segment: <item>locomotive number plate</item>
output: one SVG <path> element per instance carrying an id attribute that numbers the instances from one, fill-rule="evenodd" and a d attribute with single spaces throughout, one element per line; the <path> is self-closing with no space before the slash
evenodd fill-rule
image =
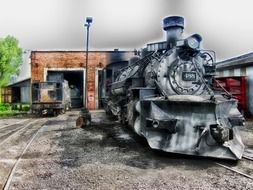
<path id="1" fill-rule="evenodd" d="M 182 75 L 182 80 L 187 81 L 196 81 L 197 75 L 196 77 L 196 72 L 183 72 Z"/>

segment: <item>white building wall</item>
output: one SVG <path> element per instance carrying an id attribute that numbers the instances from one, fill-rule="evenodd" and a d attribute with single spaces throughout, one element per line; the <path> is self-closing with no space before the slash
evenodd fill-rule
<path id="1" fill-rule="evenodd" d="M 224 78 L 225 77 L 229 76 L 229 70 L 224 70 L 223 73 Z"/>
<path id="2" fill-rule="evenodd" d="M 246 68 L 240 68 L 240 74 L 241 76 L 245 76 L 246 74 Z"/>
<path id="3" fill-rule="evenodd" d="M 253 66 L 245 68 L 232 69 L 220 71 L 216 72 L 217 76 L 221 77 L 225 76 L 223 77 L 234 76 L 253 76 Z"/>
<path id="4" fill-rule="evenodd" d="M 30 103 L 30 86 L 24 86 L 26 87 L 22 87 L 20 88 L 21 98 L 21 102 L 24 103 Z"/>
<path id="5" fill-rule="evenodd" d="M 249 76 L 253 76 L 253 67 L 250 67 L 246 68 L 246 75 Z"/>
<path id="6" fill-rule="evenodd" d="M 237 69 L 234 69 L 234 76 L 241 76 L 240 73 L 241 75 L 240 69 L 241 68 Z"/>
<path id="7" fill-rule="evenodd" d="M 229 76 L 234 76 L 234 69 L 230 69 L 229 72 Z"/>

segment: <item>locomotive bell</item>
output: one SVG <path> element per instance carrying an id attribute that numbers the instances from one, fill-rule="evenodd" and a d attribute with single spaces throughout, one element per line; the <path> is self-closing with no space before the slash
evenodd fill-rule
<path id="1" fill-rule="evenodd" d="M 182 37 L 182 35 L 184 27 L 184 18 L 179 16 L 171 16 L 163 19 L 163 29 L 166 31 L 167 35 L 167 43 L 170 48 L 176 44 L 176 41 L 180 40 Z"/>

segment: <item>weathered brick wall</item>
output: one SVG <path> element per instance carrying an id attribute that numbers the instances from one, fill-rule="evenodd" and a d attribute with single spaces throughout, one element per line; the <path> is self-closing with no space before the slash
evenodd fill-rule
<path id="1" fill-rule="evenodd" d="M 76 68 L 85 67 L 86 59 L 86 53 L 83 51 L 33 51 L 31 54 L 31 81 L 37 80 L 44 81 L 44 68 Z M 119 55 L 121 56 L 121 59 L 126 60 L 135 54 L 132 52 L 122 52 L 100 51 L 89 51 L 88 70 L 88 92 L 87 90 L 88 98 L 88 107 L 91 109 L 95 109 L 95 74 L 96 68 L 101 68 L 108 64 L 112 62 L 112 57 Z"/>

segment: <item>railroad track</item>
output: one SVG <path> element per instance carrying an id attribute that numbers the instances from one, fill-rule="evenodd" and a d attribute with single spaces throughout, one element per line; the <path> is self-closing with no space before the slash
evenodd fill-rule
<path id="1" fill-rule="evenodd" d="M 0 142 L 0 146 L 6 143 L 10 143 L 13 137 L 19 138 L 18 137 L 18 133 L 22 133 L 24 130 L 30 128 L 28 127 L 33 127 L 29 130 L 32 130 L 32 133 L 27 136 L 29 136 L 27 140 L 28 141 L 25 141 L 26 144 L 22 148 L 18 156 L 11 160 L 14 160 L 14 164 L 9 167 L 9 169 L 5 176 L 7 176 L 3 182 L 2 180 L 2 189 L 5 190 L 9 189 L 12 179 L 19 164 L 22 159 L 22 158 L 34 140 L 37 136 L 40 131 L 44 125 L 46 121 L 51 120 L 49 119 L 37 119 L 35 120 L 30 122 L 26 125 L 18 129 L 4 140 L 5 141 Z M 0 187 L 1 189 L 1 185 L 0 183 Z M 0 182 L 1 184 L 1 180 Z"/>
<path id="2" fill-rule="evenodd" d="M 247 159 L 248 160 L 253 161 L 253 157 L 248 156 L 244 155 L 243 154 L 243 158 Z"/>
<path id="3" fill-rule="evenodd" d="M 0 131 L 2 129 L 4 129 L 8 127 L 20 124 L 24 123 L 30 119 L 23 119 L 25 120 L 21 120 L 15 123 L 10 124 L 6 125 L 0 127 Z"/>
<path id="4" fill-rule="evenodd" d="M 21 120 L 15 123 L 10 124 L 6 125 L 0 127 L 0 131 L 4 130 L 13 126 L 19 125 L 25 123 L 25 122 L 31 120 L 29 119 L 23 119 L 25 120 Z"/>
<path id="5" fill-rule="evenodd" d="M 10 139 L 13 135 L 14 136 L 21 131 L 29 127 L 34 123 L 38 122 L 38 120 L 33 120 L 35 121 L 32 121 L 27 124 L 23 126 L 22 125 L 13 129 L 13 130 L 8 131 L 2 135 L 0 137 L 0 146 Z M 3 137 L 7 137 L 5 138 L 3 140 Z"/>
<path id="6" fill-rule="evenodd" d="M 215 164 L 224 168 L 231 171 L 243 176 L 252 180 L 253 180 L 253 170 L 252 166 L 250 167 L 252 168 L 248 168 L 247 166 L 248 166 L 252 165 L 253 165 L 253 157 L 252 157 L 253 155 L 249 155 L 245 154 L 241 157 L 243 158 L 238 162 L 236 166 L 231 166 L 231 165 L 218 162 L 215 162 Z M 249 164 L 242 164 L 242 162 L 246 162 Z M 244 167 L 244 168 L 241 166 L 246 165 L 246 167 Z"/>

